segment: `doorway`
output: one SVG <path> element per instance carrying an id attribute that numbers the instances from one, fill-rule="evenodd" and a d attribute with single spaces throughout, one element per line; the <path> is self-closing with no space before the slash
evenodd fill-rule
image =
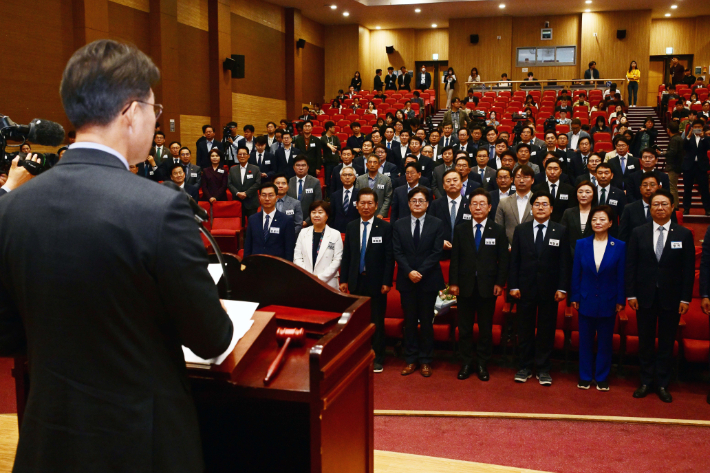
<path id="1" fill-rule="evenodd" d="M 649 67 L 647 82 L 648 83 L 646 104 L 649 106 L 658 106 L 658 90 L 660 85 L 664 83 L 664 73 L 665 63 L 663 59 L 657 60 L 651 59 Z"/>
<path id="2" fill-rule="evenodd" d="M 680 64 L 684 66 L 685 69 L 692 69 L 693 65 L 693 55 L 677 55 L 674 54 L 670 55 L 663 55 L 651 56 L 650 60 L 653 68 L 653 63 L 658 62 L 663 63 L 663 71 L 662 76 L 664 84 L 668 84 L 671 82 L 670 77 L 670 63 L 673 58 L 677 58 Z M 649 93 L 650 91 L 650 83 L 649 81 Z"/>
<path id="3" fill-rule="evenodd" d="M 427 72 L 431 73 L 432 81 L 432 88 L 436 91 L 437 102 L 434 106 L 434 114 L 440 108 L 440 104 L 446 104 L 446 95 L 442 83 L 443 74 L 448 68 L 448 61 L 415 61 L 415 70 L 419 72 L 422 66 L 426 66 Z"/>

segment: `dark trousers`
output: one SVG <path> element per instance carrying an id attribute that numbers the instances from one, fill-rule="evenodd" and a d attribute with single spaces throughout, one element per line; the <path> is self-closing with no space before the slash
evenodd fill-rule
<path id="1" fill-rule="evenodd" d="M 703 206 L 706 211 L 710 210 L 710 191 L 708 185 L 708 177 L 707 173 L 701 171 L 696 163 L 694 163 L 692 169 L 683 171 L 684 186 L 683 203 L 684 210 L 689 210 L 691 206 L 693 188 L 697 183 Z"/>
<path id="2" fill-rule="evenodd" d="M 401 303 L 405 321 L 404 328 L 405 358 L 407 364 L 422 363 L 430 364 L 433 360 L 434 334 L 433 330 L 434 308 L 438 292 L 416 291 L 401 292 Z"/>
<path id="3" fill-rule="evenodd" d="M 355 291 L 350 291 L 353 295 L 369 296 L 371 305 L 371 321 L 375 326 L 375 332 L 373 336 L 372 343 L 373 349 L 375 353 L 375 362 L 380 364 L 384 363 L 385 351 L 385 331 L 384 320 L 386 312 L 387 302 L 387 295 L 379 293 L 375 295 L 371 295 L 369 278 L 372 276 L 364 275 L 360 275 L 355 286 Z"/>
<path id="4" fill-rule="evenodd" d="M 331 183 L 331 179 L 333 170 L 339 163 L 327 163 L 327 161 L 324 165 L 325 174 L 324 176 L 327 194 L 329 198 L 333 194 L 333 189 Z"/>
<path id="5" fill-rule="evenodd" d="M 659 300 L 658 289 L 652 307 L 648 309 L 639 308 L 637 312 L 637 319 L 639 339 L 639 355 L 641 370 L 641 384 L 649 385 L 655 381 L 657 387 L 667 387 L 671 379 L 673 350 L 680 317 L 677 306 L 672 310 L 664 310 Z M 655 340 L 658 332 L 658 350 L 655 349 Z"/>
<path id="6" fill-rule="evenodd" d="M 628 100 L 629 105 L 636 105 L 637 103 L 637 98 L 639 86 L 639 83 L 636 81 L 632 81 L 628 83 Z"/>
<path id="7" fill-rule="evenodd" d="M 517 303 L 517 328 L 519 347 L 519 368 L 532 369 L 534 364 L 539 373 L 549 372 L 551 367 L 550 358 L 554 344 L 558 304 L 554 299 L 544 300 L 538 299 L 522 300 Z"/>
<path id="8" fill-rule="evenodd" d="M 579 314 L 579 376 L 581 380 L 590 381 L 593 379 L 597 382 L 605 382 L 609 374 L 612 362 L 613 344 L 613 332 L 616 318 L 615 315 L 603 317 L 590 317 Z M 595 358 L 593 350 L 594 346 L 595 336 L 597 340 L 597 353 Z"/>
<path id="9" fill-rule="evenodd" d="M 477 362 L 484 367 L 492 356 L 492 324 L 496 302 L 496 297 L 481 297 L 477 285 L 470 297 L 457 297 L 458 326 L 459 330 L 459 352 L 463 365 L 471 365 L 473 361 L 473 334 L 474 322 L 477 318 L 479 332 L 479 336 L 476 348 Z"/>

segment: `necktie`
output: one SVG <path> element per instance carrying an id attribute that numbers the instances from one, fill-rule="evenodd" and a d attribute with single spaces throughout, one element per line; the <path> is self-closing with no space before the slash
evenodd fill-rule
<path id="1" fill-rule="evenodd" d="M 596 178 L 593 176 L 591 176 L 591 180 L 593 184 L 594 185 L 596 186 L 597 185 Z"/>
<path id="2" fill-rule="evenodd" d="M 466 191 L 467 183 L 463 183 L 462 186 L 461 193 L 460 191 L 461 196 L 465 196 Z"/>
<path id="3" fill-rule="evenodd" d="M 495 147 L 494 145 L 490 145 L 489 148 L 489 159 L 493 159 L 495 156 Z"/>
<path id="4" fill-rule="evenodd" d="M 584 167 L 588 166 L 587 165 L 588 156 L 582 156 L 582 159 Z"/>
<path id="5" fill-rule="evenodd" d="M 260 152 L 258 155 L 258 161 L 257 163 L 260 167 L 262 163 L 262 155 Z"/>
<path id="6" fill-rule="evenodd" d="M 174 158 L 174 164 L 178 164 L 179 163 L 179 159 L 178 158 Z"/>
<path id="7" fill-rule="evenodd" d="M 345 190 L 345 195 L 343 203 L 343 209 L 345 213 L 347 213 L 349 208 L 350 203 L 350 199 L 349 195 L 350 191 L 349 190 Z"/>
<path id="8" fill-rule="evenodd" d="M 556 184 L 551 184 L 551 196 L 552 200 L 555 200 L 556 196 Z"/>
<path id="9" fill-rule="evenodd" d="M 157 147 L 156 150 L 156 157 L 158 161 L 160 161 L 162 149 L 162 147 Z"/>
<path id="10" fill-rule="evenodd" d="M 211 151 L 212 147 L 212 143 L 213 142 L 209 141 L 208 140 L 207 145 L 208 152 Z"/>
<path id="11" fill-rule="evenodd" d="M 476 225 L 475 239 L 476 249 L 478 252 L 482 236 L 481 231 L 481 226 L 483 226 L 480 223 Z"/>
<path id="12" fill-rule="evenodd" d="M 538 224 L 537 227 L 538 228 L 536 237 L 535 242 L 535 244 L 538 255 L 542 255 L 541 254 L 544 248 L 544 236 L 543 234 L 544 224 Z"/>
<path id="13" fill-rule="evenodd" d="M 391 149 L 391 142 L 387 142 L 387 148 L 390 149 Z"/>
<path id="14" fill-rule="evenodd" d="M 621 168 L 622 170 L 622 174 L 625 174 L 626 165 L 625 164 L 625 157 L 620 157 Z"/>
<path id="15" fill-rule="evenodd" d="M 367 226 L 370 222 L 363 222 L 363 230 L 361 244 L 360 258 L 359 271 L 361 273 L 365 272 L 365 258 L 367 246 Z"/>
<path id="16" fill-rule="evenodd" d="M 415 227 L 413 236 L 413 240 L 415 248 L 418 248 L 418 246 L 420 242 L 420 234 L 421 230 L 420 223 L 420 219 L 417 218 L 415 222 Z"/>
<path id="17" fill-rule="evenodd" d="M 646 216 L 646 220 L 647 222 L 651 222 L 652 221 L 652 217 L 649 210 L 649 206 L 644 206 Z"/>
<path id="18" fill-rule="evenodd" d="M 445 139 L 444 147 L 447 147 L 449 142 L 449 138 L 448 137 L 446 138 Z"/>
<path id="19" fill-rule="evenodd" d="M 485 176 L 484 178 L 485 169 L 480 169 L 480 171 L 481 181 L 484 182 Z"/>
<path id="20" fill-rule="evenodd" d="M 663 237 L 663 231 L 665 230 L 663 226 L 660 226 L 658 230 L 659 234 L 655 250 L 656 257 L 659 262 L 662 256 L 664 246 Z"/>
<path id="21" fill-rule="evenodd" d="M 451 204 L 450 216 L 451 228 L 451 242 L 453 242 L 454 231 L 456 219 L 457 210 L 456 207 L 456 201 L 452 199 Z"/>
<path id="22" fill-rule="evenodd" d="M 300 201 L 302 200 L 303 186 L 303 179 L 299 179 L 298 196 L 298 200 Z"/>
<path id="23" fill-rule="evenodd" d="M 283 212 L 283 206 L 284 202 L 283 199 L 278 199 L 276 207 L 279 212 Z"/>
<path id="24" fill-rule="evenodd" d="M 266 240 L 268 236 L 269 232 L 269 215 L 267 214 L 265 218 L 264 226 L 263 230 L 264 240 Z"/>
<path id="25" fill-rule="evenodd" d="M 606 203 L 606 189 L 602 187 L 601 196 L 599 201 L 599 205 L 605 205 Z"/>

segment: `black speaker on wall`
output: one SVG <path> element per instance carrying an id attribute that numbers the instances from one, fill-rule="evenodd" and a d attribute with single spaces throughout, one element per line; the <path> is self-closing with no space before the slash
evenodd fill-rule
<path id="1" fill-rule="evenodd" d="M 470 35 L 470 43 L 473 44 L 477 44 L 479 41 L 479 35 L 475 34 L 471 34 L 473 35 Z"/>
<path id="2" fill-rule="evenodd" d="M 223 66 L 224 70 L 230 70 L 232 79 L 240 79 L 245 77 L 245 55 L 231 55 L 231 57 L 224 59 Z"/>
<path id="3" fill-rule="evenodd" d="M 395 52 L 395 50 L 394 46 L 386 46 L 386 52 L 387 54 L 391 54 Z"/>
<path id="4" fill-rule="evenodd" d="M 304 39 L 299 39 L 297 42 L 297 48 L 300 49 L 304 48 L 306 44 L 306 40 Z"/>
<path id="5" fill-rule="evenodd" d="M 621 40 L 625 39 L 626 35 L 626 30 L 617 30 L 617 39 Z"/>

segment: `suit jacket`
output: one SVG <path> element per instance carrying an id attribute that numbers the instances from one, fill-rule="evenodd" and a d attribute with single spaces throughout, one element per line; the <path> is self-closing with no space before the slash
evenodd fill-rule
<path id="1" fill-rule="evenodd" d="M 517 193 L 513 193 L 509 198 L 503 199 L 499 202 L 495 217 L 495 222 L 506 229 L 506 234 L 510 243 L 512 244 L 515 229 L 519 224 L 533 221 L 531 206 L 528 198 L 528 202 L 526 205 L 525 214 L 521 223 L 517 205 Z M 529 197 L 533 197 L 531 193 Z"/>
<path id="2" fill-rule="evenodd" d="M 181 190 L 186 194 L 190 196 L 196 203 L 199 199 L 199 188 L 195 186 L 188 185 L 185 181 Z M 169 182 L 173 182 L 171 181 L 165 181 L 166 183 Z"/>
<path id="3" fill-rule="evenodd" d="M 567 174 L 563 172 L 560 176 L 559 181 L 560 184 L 564 183 L 569 185 L 575 188 L 576 185 L 573 179 Z M 546 174 L 543 169 L 543 171 L 536 174 L 535 177 L 533 187 L 541 183 L 547 183 L 547 178 Z"/>
<path id="4" fill-rule="evenodd" d="M 549 220 L 544 239 L 543 252 L 538 256 L 534 239 L 537 222 L 533 220 L 520 225 L 515 228 L 511 250 L 511 261 L 508 288 L 521 290 L 520 300 L 525 301 L 531 301 L 543 299 L 548 301 L 553 299 L 556 291 L 564 291 L 569 293 L 569 281 L 570 261 L 569 242 L 567 232 L 564 226 Z"/>
<path id="5" fill-rule="evenodd" d="M 625 282 L 624 278 L 626 250 L 624 242 L 611 237 L 608 238 L 604 254 L 598 270 L 596 266 L 593 243 L 595 236 L 590 236 L 577 242 L 571 278 L 571 291 L 570 302 L 579 302 L 579 314 L 589 317 L 611 317 L 616 315 L 616 304 L 625 306 Z"/>
<path id="6" fill-rule="evenodd" d="M 210 153 L 207 148 L 207 142 L 206 138 L 202 137 L 196 141 L 196 164 L 203 168 L 210 167 L 211 165 L 209 154 Z M 214 138 L 213 141 L 212 148 L 216 148 L 223 152 L 224 152 L 224 146 L 222 142 Z"/>
<path id="7" fill-rule="evenodd" d="M 258 254 L 276 256 L 285 259 L 289 261 L 293 261 L 296 238 L 293 230 L 294 226 L 292 217 L 286 215 L 276 210 L 273 217 L 269 225 L 269 231 L 265 239 L 264 234 L 263 210 L 249 216 L 244 247 L 244 258 L 254 254 Z"/>
<path id="8" fill-rule="evenodd" d="M 471 166 L 476 167 L 476 162 L 475 158 L 476 156 L 477 144 L 473 143 L 472 141 L 468 141 L 464 147 L 463 145 L 459 142 L 453 145 L 454 153 L 455 157 L 459 151 L 463 151 L 467 153 Z"/>
<path id="9" fill-rule="evenodd" d="M 229 171 L 228 184 L 229 189 L 233 196 L 233 200 L 239 200 L 246 209 L 252 210 L 259 207 L 258 190 L 261 184 L 261 174 L 258 167 L 251 164 L 247 164 L 245 178 L 242 182 L 240 164 L 231 167 Z M 243 199 L 239 199 L 236 195 L 240 192 L 245 192 L 247 196 Z"/>
<path id="10" fill-rule="evenodd" d="M 293 161 L 301 152 L 299 149 L 292 145 L 290 150 L 289 158 L 287 162 L 285 151 L 283 147 L 279 148 L 275 153 L 276 165 L 277 169 L 276 173 L 285 173 L 289 179 L 295 176 L 295 171 L 293 168 Z"/>
<path id="11" fill-rule="evenodd" d="M 619 239 L 627 243 L 628 243 L 632 232 L 632 230 L 649 222 L 646 218 L 643 200 L 641 199 L 625 206 L 621 218 L 619 226 Z M 671 212 L 671 221 L 677 224 L 677 218 L 675 212 Z"/>
<path id="12" fill-rule="evenodd" d="M 584 73 L 584 78 L 587 79 L 598 79 L 600 78 L 599 71 L 596 69 L 586 69 Z"/>
<path id="13" fill-rule="evenodd" d="M 198 166 L 193 164 L 189 164 L 189 166 L 186 166 L 185 175 L 185 184 L 196 187 L 198 191 L 201 186 L 202 172 L 202 168 Z"/>
<path id="14" fill-rule="evenodd" d="M 639 307 L 645 309 L 652 308 L 657 290 L 662 310 L 677 311 L 681 301 L 691 302 L 695 275 L 695 248 L 691 230 L 671 222 L 660 262 L 656 258 L 653 242 L 653 222 L 638 227 L 633 230 L 627 248 L 625 278 L 627 298 L 637 298 Z"/>
<path id="15" fill-rule="evenodd" d="M 702 246 L 702 250 L 700 266 L 699 287 L 699 294 L 701 298 L 710 297 L 710 226 L 708 226 Z"/>
<path id="16" fill-rule="evenodd" d="M 384 218 L 388 218 L 392 199 L 393 190 L 390 178 L 382 174 L 378 173 L 375 180 L 375 186 L 374 190 L 378 197 L 378 206 L 377 215 L 380 215 Z M 358 190 L 369 187 L 369 174 L 363 174 L 356 179 L 354 187 Z"/>
<path id="17" fill-rule="evenodd" d="M 302 209 L 301 204 L 298 200 L 293 198 L 286 194 L 283 198 L 283 207 L 282 212 L 287 216 L 292 216 L 295 229 L 295 236 L 298 237 L 300 232 L 304 228 L 302 224 L 304 219 L 303 217 L 304 215 Z M 278 203 L 277 206 L 278 209 Z"/>
<path id="18" fill-rule="evenodd" d="M 576 152 L 571 156 L 567 169 L 567 174 L 571 176 L 574 179 L 588 172 L 588 169 L 582 156 L 581 152 Z M 589 154 L 591 155 L 591 151 Z"/>
<path id="19" fill-rule="evenodd" d="M 399 219 L 405 218 L 411 215 L 408 198 L 409 186 L 407 183 L 394 189 L 390 215 L 390 222 L 393 224 Z M 420 185 L 419 185 L 416 187 L 425 187 Z"/>
<path id="20" fill-rule="evenodd" d="M 137 165 L 138 171 L 137 175 L 144 177 L 152 181 L 157 182 L 160 180 L 157 170 L 153 170 L 152 166 L 146 161 Z"/>
<path id="21" fill-rule="evenodd" d="M 202 193 L 202 200 L 207 201 L 213 197 L 220 201 L 227 201 L 226 191 L 228 187 L 228 179 L 229 175 L 228 170 L 225 170 L 225 166 L 219 166 L 215 171 L 210 164 L 210 166 L 203 169 L 203 173 L 201 185 Z"/>
<path id="22" fill-rule="evenodd" d="M 472 121 L 469 116 L 465 109 L 461 108 L 459 111 L 459 125 L 458 129 L 467 128 L 470 122 Z M 452 124 L 452 110 L 450 109 L 445 112 L 442 122 L 442 126 L 446 124 Z"/>
<path id="23" fill-rule="evenodd" d="M 424 73 L 424 84 L 422 84 L 422 75 L 421 71 L 416 73 L 415 78 L 415 85 L 416 89 L 421 90 L 427 90 L 431 88 L 432 81 L 431 76 L 429 72 Z"/>
<path id="24" fill-rule="evenodd" d="M 350 200 L 350 204 L 346 210 L 343 206 L 343 199 L 344 189 L 342 188 L 331 195 L 331 211 L 328 221 L 328 225 L 341 233 L 345 233 L 348 223 L 355 219 L 359 218 L 359 214 L 356 207 L 357 201 L 357 191 L 354 186 L 351 189 Z"/>
<path id="25" fill-rule="evenodd" d="M 394 267 L 393 236 L 392 226 L 384 220 L 373 218 L 368 222 L 372 225 L 367 243 L 365 257 L 365 270 L 369 276 L 370 287 L 365 288 L 368 296 L 381 296 L 381 286 L 392 286 Z M 350 222 L 347 226 L 340 271 L 340 282 L 348 284 L 350 292 L 355 290 L 359 276 L 359 268 L 362 236 L 360 232 L 360 218 Z"/>
<path id="26" fill-rule="evenodd" d="M 491 201 L 491 209 L 489 213 L 494 220 L 501 198 L 499 190 L 497 188 L 490 191 Z M 515 194 L 515 190 L 510 189 L 507 194 L 509 196 Z"/>
<path id="27" fill-rule="evenodd" d="M 300 200 L 302 212 L 305 220 L 310 225 L 310 205 L 314 202 L 322 199 L 322 189 L 320 180 L 307 174 L 304 179 L 303 186 L 302 195 Z M 289 185 L 288 196 L 298 200 L 298 184 L 299 178 L 295 176 L 289 179 Z"/>
<path id="28" fill-rule="evenodd" d="M 452 146 L 455 144 L 459 143 L 459 141 L 457 137 L 452 134 L 448 139 L 449 141 L 448 146 Z M 439 149 L 442 150 L 446 147 L 445 142 L 446 144 L 446 137 L 442 134 L 441 138 L 439 142 Z M 441 151 L 438 153 L 441 154 Z"/>
<path id="29" fill-rule="evenodd" d="M 442 221 L 444 225 L 446 233 L 444 239 L 453 244 L 454 228 L 463 222 L 471 220 L 471 217 L 468 198 L 463 196 L 456 210 L 456 216 L 453 229 L 451 225 L 451 220 L 449 198 L 445 195 L 444 197 L 435 199 L 429 206 L 428 211 L 428 215 L 432 215 Z M 442 259 L 447 260 L 451 258 L 451 250 L 443 250 Z"/>
<path id="30" fill-rule="evenodd" d="M 340 177 L 340 173 L 343 168 L 343 162 L 333 168 L 331 175 L 330 185 L 331 193 L 337 192 L 337 191 L 342 189 L 343 185 Z M 356 177 L 365 173 L 366 171 L 358 164 L 353 161 L 352 166 L 356 173 Z"/>
<path id="31" fill-rule="evenodd" d="M 690 137 L 685 139 L 684 145 L 685 155 L 683 160 L 682 169 L 683 171 L 687 171 L 691 170 L 697 157 L 697 164 L 700 171 L 707 172 L 710 168 L 710 163 L 708 159 L 707 153 L 710 149 L 710 138 L 705 137 L 701 139 L 699 145 L 696 142 L 695 138 L 691 133 Z"/>
<path id="32" fill-rule="evenodd" d="M 585 131 L 584 130 L 580 130 L 579 135 L 579 139 L 577 143 L 583 138 L 590 138 L 591 140 L 591 136 Z M 571 139 L 574 134 L 572 131 L 568 131 L 570 132 L 566 133 L 568 140 L 569 143 L 571 143 Z M 575 149 L 571 151 L 577 151 L 577 149 Z"/>
<path id="33" fill-rule="evenodd" d="M 385 90 L 397 90 L 397 77 L 395 74 L 389 75 L 391 74 L 388 74 L 384 76 L 384 80 Z"/>
<path id="34" fill-rule="evenodd" d="M 342 259 L 343 249 L 343 241 L 339 232 L 326 225 L 323 234 L 315 265 L 312 256 L 314 230 L 313 226 L 305 228 L 298 237 L 295 248 L 293 261 L 295 265 L 300 267 L 319 278 L 323 282 L 339 292 L 338 275 Z"/>
<path id="35" fill-rule="evenodd" d="M 581 216 L 579 206 L 566 209 L 560 223 L 567 228 L 568 238 L 570 245 L 572 258 L 574 257 L 575 249 L 577 242 L 582 239 L 592 235 L 594 233 L 591 227 L 591 219 L 592 215 L 591 210 L 586 219 L 585 229 L 582 231 L 581 222 Z"/>
<path id="36" fill-rule="evenodd" d="M 422 170 L 422 178 L 425 178 L 431 182 L 433 178 L 432 176 L 433 170 L 435 166 L 434 162 L 432 159 L 420 154 L 417 158 Z"/>
<path id="37" fill-rule="evenodd" d="M 374 78 L 373 92 L 374 91 L 376 91 L 381 92 L 383 87 L 383 82 L 381 77 L 377 75 Z"/>
<path id="38" fill-rule="evenodd" d="M 631 175 L 640 172 L 641 167 L 639 159 L 628 155 L 627 156 L 625 173 L 622 173 L 621 164 L 618 155 L 606 161 L 611 168 L 614 175 L 612 181 L 612 185 L 622 190 L 626 190 L 633 185 L 629 181 Z"/>
<path id="39" fill-rule="evenodd" d="M 277 171 L 277 161 L 275 155 L 266 150 L 262 155 L 262 161 L 259 166 L 261 173 L 267 174 L 267 177 L 262 179 L 264 181 L 269 181 Z M 257 165 L 257 152 L 255 148 L 251 153 L 249 159 L 248 163 L 253 165 Z"/>
<path id="40" fill-rule="evenodd" d="M 473 174 L 469 174 L 469 178 L 463 183 L 465 186 L 465 190 L 464 195 L 469 198 L 473 191 L 478 188 L 482 186 L 480 182 L 480 176 Z"/>
<path id="41" fill-rule="evenodd" d="M 628 186 L 626 190 L 626 195 L 628 204 L 642 199 L 640 190 L 641 182 L 644 172 L 640 171 L 641 172 L 632 173 L 628 180 Z M 658 179 L 660 187 L 670 191 L 670 183 L 669 176 L 665 173 L 655 168 L 652 172 Z"/>
<path id="42" fill-rule="evenodd" d="M 494 298 L 494 285 L 505 286 L 508 277 L 509 259 L 508 242 L 504 227 L 497 224 L 488 218 L 482 232 L 479 248 L 476 250 L 475 239 L 475 221 L 471 220 L 458 225 L 454 232 L 454 237 L 449 274 L 449 284 L 459 286 L 460 296 L 471 297 L 477 288 L 479 297 Z"/>
<path id="43" fill-rule="evenodd" d="M 356 149 L 354 148 L 361 149 L 362 145 L 365 139 L 365 136 L 361 134 L 361 136 L 357 137 L 353 135 L 349 136 L 346 143 L 346 146 L 351 148 L 352 149 Z"/>
<path id="44" fill-rule="evenodd" d="M 412 292 L 417 291 L 430 292 L 437 292 L 445 288 L 445 283 L 440 263 L 445 235 L 444 225 L 442 221 L 427 214 L 421 228 L 419 245 L 415 247 L 411 226 L 411 218 L 402 218 L 393 224 L 393 245 L 394 257 L 398 267 L 396 284 L 398 292 Z M 412 282 L 408 275 L 413 271 L 417 271 L 422 275 L 422 279 L 417 283 Z"/>
<path id="45" fill-rule="evenodd" d="M 576 185 L 584 181 L 588 181 L 592 183 L 592 184 L 596 184 L 596 177 L 589 173 L 589 171 L 588 170 L 576 177 L 575 185 Z"/>
<path id="46" fill-rule="evenodd" d="M 156 163 L 158 166 L 155 172 L 158 181 L 163 181 L 170 180 L 171 176 L 170 174 L 170 170 L 174 163 L 175 163 L 174 159 L 171 155 L 169 158 L 164 158 L 159 165 L 156 160 Z"/>
<path id="47" fill-rule="evenodd" d="M 398 180 L 401 175 L 399 167 L 394 164 L 390 162 L 385 161 L 384 166 L 383 174 L 388 177 L 393 181 Z"/>
<path id="48" fill-rule="evenodd" d="M 618 224 L 618 220 L 623 213 L 624 208 L 626 204 L 626 197 L 623 191 L 611 185 L 609 188 L 608 194 L 606 197 L 606 204 L 612 207 L 616 214 L 616 218 L 614 224 Z M 597 197 L 600 201 L 601 197 L 601 191 L 597 186 Z M 613 233 L 616 229 L 614 226 L 611 231 Z M 615 232 L 612 236 L 616 237 Z"/>
<path id="49" fill-rule="evenodd" d="M 553 209 L 551 217 L 552 221 L 559 223 L 561 222 L 564 212 L 569 208 L 577 206 L 577 201 L 575 188 L 568 184 L 558 181 L 555 198 L 552 203 Z M 549 187 L 547 181 L 533 186 L 533 192 L 541 190 L 549 191 Z"/>
<path id="50" fill-rule="evenodd" d="M 437 199 L 444 197 L 446 193 L 444 188 L 443 175 L 447 172 L 445 164 L 444 165 L 442 160 L 440 163 L 435 166 L 432 172 L 432 186 L 434 194 Z M 450 169 L 455 170 L 455 166 Z"/>
<path id="51" fill-rule="evenodd" d="M 397 81 L 398 86 L 399 90 L 410 90 L 410 84 L 412 76 L 409 74 L 402 74 L 398 76 Z"/>
<path id="52" fill-rule="evenodd" d="M 69 149 L 55 167 L 0 199 L 0 212 L 5 218 L 0 236 L 4 250 L 0 255 L 0 356 L 9 356 L 25 351 L 30 361 L 29 374 L 32 383 L 15 459 L 15 471 L 43 471 L 68 472 L 80 465 L 93 471 L 156 471 L 191 472 L 204 470 L 198 421 L 186 374 L 182 344 L 202 358 L 216 357 L 229 347 L 233 326 L 220 304 L 216 287 L 207 270 L 208 259 L 185 196 L 130 173 L 114 155 L 93 149 Z M 42 297 L 38 297 L 36 287 L 42 287 Z M 27 244 L 39 251 L 27 252 Z"/>
<path id="53" fill-rule="evenodd" d="M 293 141 L 293 146 L 301 151 L 299 152 L 306 155 L 309 168 L 308 173 L 312 176 L 316 177 L 316 171 L 320 169 L 323 164 L 323 149 L 324 145 L 320 138 L 314 135 L 310 135 L 309 146 L 306 146 L 304 135 L 298 135 Z"/>
<path id="54" fill-rule="evenodd" d="M 152 146 L 149 154 L 154 157 L 157 166 L 161 166 L 160 165 L 166 158 L 170 158 L 171 156 L 170 150 L 165 143 L 162 147 L 160 154 L 158 154 L 156 146 Z"/>
<path id="55" fill-rule="evenodd" d="M 484 188 L 489 189 L 497 188 L 496 179 L 496 170 L 490 167 L 491 166 L 486 166 L 484 169 L 483 179 L 482 177 L 481 183 Z M 480 169 L 475 163 L 475 158 L 474 160 L 474 164 L 468 177 L 471 178 L 474 176 L 480 176 Z M 482 183 L 485 181 L 485 184 Z"/>

